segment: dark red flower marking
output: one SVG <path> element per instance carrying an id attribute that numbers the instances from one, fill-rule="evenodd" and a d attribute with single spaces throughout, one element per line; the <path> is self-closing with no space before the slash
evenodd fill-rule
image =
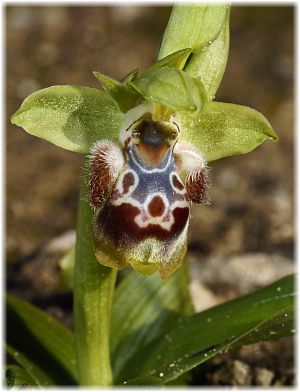
<path id="1" fill-rule="evenodd" d="M 123 190 L 124 194 L 128 193 L 129 189 L 133 184 L 134 186 L 135 180 L 134 175 L 130 172 L 129 172 L 124 175 L 122 183 L 123 187 Z"/>
<path id="2" fill-rule="evenodd" d="M 184 189 L 184 185 L 179 181 L 178 177 L 174 174 L 172 176 L 172 183 L 174 187 L 175 188 L 181 191 Z"/>
<path id="3" fill-rule="evenodd" d="M 162 216 L 164 212 L 166 207 L 164 202 L 162 198 L 159 196 L 157 195 L 153 197 L 148 206 L 148 211 L 151 216 L 156 217 Z"/>
<path id="4" fill-rule="evenodd" d="M 188 220 L 189 214 L 189 207 L 182 208 L 176 207 L 173 212 L 174 222 L 169 230 L 164 229 L 158 224 L 150 224 L 145 227 L 141 227 L 135 222 L 135 218 L 140 212 L 138 208 L 128 203 L 125 203 L 118 206 L 107 203 L 97 216 L 96 221 L 96 226 L 102 229 L 104 233 L 115 245 L 119 249 L 125 246 L 127 248 L 148 238 L 155 238 L 161 241 L 174 240 L 183 230 Z"/>

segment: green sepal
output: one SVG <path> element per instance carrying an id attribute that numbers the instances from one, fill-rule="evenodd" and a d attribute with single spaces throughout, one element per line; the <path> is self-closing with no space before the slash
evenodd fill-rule
<path id="1" fill-rule="evenodd" d="M 162 67 L 167 66 L 171 68 L 183 69 L 186 62 L 188 58 L 192 52 L 191 48 L 185 48 L 187 49 L 182 49 L 163 58 L 155 63 L 151 66 L 144 72 L 143 76 L 149 72 Z"/>
<path id="2" fill-rule="evenodd" d="M 204 159 L 209 162 L 229 156 L 248 153 L 257 147 L 266 140 L 277 141 L 278 137 L 265 117 L 260 113 L 255 110 L 248 107 L 234 104 L 218 102 L 211 102 L 206 105 L 205 110 L 198 116 L 189 116 L 180 113 L 181 125 L 181 139 L 195 145 L 203 155 Z"/>
<path id="3" fill-rule="evenodd" d="M 122 83 L 107 76 L 98 72 L 93 72 L 94 76 L 96 77 L 103 87 L 106 92 L 111 95 L 111 97 L 115 100 L 119 107 L 122 112 L 126 112 L 132 108 L 138 105 L 142 100 L 142 95 L 138 94 L 136 90 L 132 89 L 129 84 L 130 78 L 134 78 L 134 75 L 127 76 L 128 78 L 127 83 Z"/>
<path id="4" fill-rule="evenodd" d="M 26 98 L 19 109 L 11 118 L 11 122 L 24 128 L 28 133 L 41 138 L 61 147 L 75 152 L 88 153 L 92 145 L 97 141 L 104 138 L 118 140 L 119 130 L 123 116 L 114 100 L 106 93 L 97 89 L 79 86 L 54 86 L 37 91 Z"/>
<path id="5" fill-rule="evenodd" d="M 188 113 L 191 115 L 199 114 L 202 110 L 206 102 L 206 94 L 203 86 L 199 79 L 192 78 L 183 71 L 177 69 L 166 67 L 161 67 L 148 72 L 137 80 L 130 83 L 146 100 L 163 105 L 164 106 L 175 111 Z"/>
<path id="6" fill-rule="evenodd" d="M 199 4 L 191 4 L 187 5 L 183 4 L 179 4 L 174 6 L 163 38 L 159 54 L 159 59 L 160 59 L 184 48 L 191 48 L 193 53 L 210 45 L 217 37 L 223 26 L 227 11 L 229 6 L 225 3 L 217 5 L 213 5 L 205 3 Z"/>

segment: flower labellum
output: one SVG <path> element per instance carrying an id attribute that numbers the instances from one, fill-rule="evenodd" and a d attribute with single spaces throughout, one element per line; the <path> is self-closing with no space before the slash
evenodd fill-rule
<path id="1" fill-rule="evenodd" d="M 204 160 L 195 147 L 185 142 L 180 142 L 180 119 L 175 113 L 169 112 L 167 116 L 157 116 L 157 106 L 153 103 L 144 103 L 128 111 L 125 116 L 120 133 L 121 147 L 107 140 L 102 140 L 94 145 L 91 152 L 91 170 L 89 182 L 89 202 L 96 210 L 93 227 L 96 255 L 97 259 L 101 264 L 120 269 L 124 268 L 128 263 L 136 270 L 147 275 L 159 271 L 163 279 L 170 276 L 181 264 L 187 250 L 187 235 L 191 202 L 201 203 L 205 200 L 206 172 Z"/>

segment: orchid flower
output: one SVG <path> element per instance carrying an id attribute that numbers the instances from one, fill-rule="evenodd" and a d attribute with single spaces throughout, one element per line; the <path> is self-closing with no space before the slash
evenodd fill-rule
<path id="1" fill-rule="evenodd" d="M 278 139 L 265 117 L 253 109 L 235 104 L 213 101 L 226 65 L 229 41 L 229 8 L 225 4 L 211 7 L 206 15 L 203 6 L 174 8 L 160 50 L 159 60 L 140 75 L 138 70 L 133 70 L 119 82 L 94 71 L 104 90 L 78 86 L 53 86 L 34 93 L 28 97 L 12 118 L 12 122 L 22 127 L 28 132 L 69 150 L 89 155 L 89 181 L 87 199 L 94 210 L 93 231 L 96 258 L 101 264 L 121 270 L 128 264 L 143 274 L 152 274 L 158 270 L 163 278 L 168 277 L 182 264 L 187 248 L 187 235 L 192 203 L 201 204 L 206 202 L 207 165 L 212 161 L 231 155 L 248 153 L 267 139 L 274 141 Z M 182 12 L 187 12 L 192 24 L 187 24 L 181 29 Z M 202 20 L 202 35 L 196 34 L 194 29 Z"/>

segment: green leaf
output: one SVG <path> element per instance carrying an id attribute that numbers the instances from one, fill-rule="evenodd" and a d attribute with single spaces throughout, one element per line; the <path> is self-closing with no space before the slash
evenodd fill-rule
<path id="1" fill-rule="evenodd" d="M 144 276 L 134 271 L 132 271 L 125 277 L 117 288 L 115 293 L 112 316 L 111 337 L 112 365 L 116 382 L 121 382 L 127 379 L 122 374 L 123 367 L 130 366 L 132 357 L 147 344 L 153 342 L 157 337 L 166 333 L 172 326 L 176 320 L 184 315 L 191 314 L 193 310 L 189 297 L 187 267 L 185 265 L 177 271 L 167 280 L 162 280 L 158 274 L 148 276 Z M 137 374 L 132 375 L 134 378 Z"/>
<path id="2" fill-rule="evenodd" d="M 275 313 L 268 319 L 267 319 L 257 326 L 250 331 L 246 333 L 235 341 L 232 342 L 232 347 L 237 347 L 248 344 L 255 343 L 259 341 L 265 341 L 270 340 L 277 339 L 291 335 L 295 332 L 294 328 L 295 308 L 295 304 L 288 306 L 284 307 L 276 313 Z"/>
<path id="3" fill-rule="evenodd" d="M 294 330 L 295 293 L 294 282 L 294 276 L 290 275 L 268 286 L 253 293 L 217 306 L 179 321 L 168 332 L 165 336 L 150 344 L 137 354 L 124 374 L 129 378 L 135 374 L 156 376 L 160 375 L 164 382 L 170 381 L 219 353 L 241 345 L 277 338 L 293 334 Z"/>
<path id="4" fill-rule="evenodd" d="M 5 378 L 5 383 L 7 387 L 12 387 L 17 386 L 21 387 L 38 385 L 25 369 L 17 365 L 8 365 L 7 367 L 6 365 Z"/>
<path id="5" fill-rule="evenodd" d="M 27 97 L 19 109 L 11 118 L 12 123 L 23 127 L 28 133 L 46 140 L 65 149 L 77 152 L 87 153 L 95 142 L 103 138 L 114 139 L 118 138 L 119 129 L 122 119 L 122 115 L 116 103 L 107 93 L 92 88 L 77 86 L 53 86 L 34 93 Z"/>
<path id="6" fill-rule="evenodd" d="M 183 71 L 177 69 L 166 67 L 161 67 L 148 72 L 136 81 L 131 82 L 131 84 L 139 93 L 143 95 L 146 100 L 160 104 L 169 108 L 175 111 L 188 112 L 193 115 L 201 112 L 206 101 L 206 94 L 204 88 L 199 79 L 194 79 L 189 76 Z"/>
<path id="7" fill-rule="evenodd" d="M 207 162 L 238 154 L 244 154 L 251 151 L 266 140 L 277 141 L 278 138 L 266 118 L 258 112 L 248 107 L 233 104 L 217 102 L 212 102 L 207 104 L 205 110 L 198 116 L 188 116 L 180 113 L 182 131 L 180 137 L 184 140 L 195 145 L 203 155 Z"/>
<path id="8" fill-rule="evenodd" d="M 229 48 L 229 17 L 230 11 L 228 8 L 227 16 L 223 27 L 215 41 L 204 50 L 196 51 L 193 55 L 190 61 L 184 70 L 193 77 L 199 77 L 206 90 L 208 102 L 209 101 L 213 100 L 222 79 L 226 67 Z"/>
<path id="9" fill-rule="evenodd" d="M 158 61 L 151 66 L 144 72 L 143 76 L 149 72 L 162 67 L 167 66 L 171 68 L 183 69 L 184 66 L 188 58 L 191 53 L 192 52 L 190 48 L 186 48 L 178 51 L 167 56 Z"/>
<path id="10" fill-rule="evenodd" d="M 126 386 L 145 386 L 149 387 L 154 386 L 163 386 L 164 384 L 160 378 L 156 377 L 148 376 L 144 376 L 146 377 L 137 378 L 126 381 L 121 385 Z"/>
<path id="11" fill-rule="evenodd" d="M 7 345 L 6 349 L 8 354 L 20 365 L 21 365 L 32 379 L 36 385 L 43 386 L 55 385 L 55 383 L 52 377 L 39 366 L 26 357 L 23 353 L 8 345 Z"/>
<path id="12" fill-rule="evenodd" d="M 76 375 L 74 339 L 73 334 L 52 317 L 43 311 L 30 304 L 8 295 L 7 298 L 7 340 L 8 344 L 25 355 L 32 362 L 38 364 L 43 370 L 54 378 L 58 377 L 57 381 L 70 385 L 75 383 Z"/>
<path id="13" fill-rule="evenodd" d="M 119 107 L 122 112 L 127 112 L 127 111 L 141 103 L 142 99 L 141 95 L 127 85 L 130 79 L 130 78 L 134 78 L 135 74 L 128 76 L 126 83 L 121 83 L 98 72 L 94 72 L 94 76 L 98 79 L 105 90 L 115 100 Z"/>
<path id="14" fill-rule="evenodd" d="M 74 276 L 75 256 L 75 246 L 73 246 L 61 259 L 59 262 L 59 266 L 61 271 L 61 277 L 65 284 L 68 289 L 73 290 L 74 284 L 73 279 L 74 281 Z"/>
<path id="15" fill-rule="evenodd" d="M 217 37 L 223 27 L 228 7 L 226 4 L 215 4 L 201 3 L 203 4 L 177 5 L 174 6 L 166 29 L 164 35 L 161 46 L 159 56 L 159 60 L 175 52 L 185 48 L 191 48 L 194 53 L 210 45 Z"/>
<path id="16" fill-rule="evenodd" d="M 191 371 L 190 371 L 183 373 L 183 374 L 176 378 L 167 382 L 166 385 L 170 387 L 188 386 L 191 385 L 192 379 L 193 381 L 193 376 Z"/>

